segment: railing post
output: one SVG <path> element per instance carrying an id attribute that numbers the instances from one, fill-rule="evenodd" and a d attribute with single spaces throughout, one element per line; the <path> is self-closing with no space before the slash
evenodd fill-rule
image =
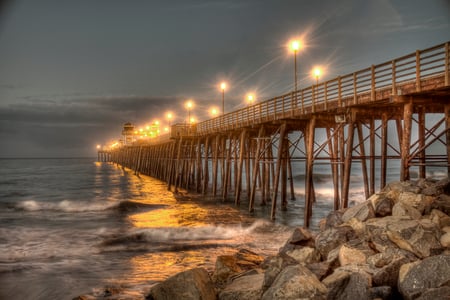
<path id="1" fill-rule="evenodd" d="M 420 51 L 418 50 L 416 50 L 416 92 L 420 92 L 421 91 L 420 80 Z"/>
<path id="2" fill-rule="evenodd" d="M 324 85 L 324 94 L 325 106 L 325 110 L 328 110 L 328 106 L 327 91 L 327 82 L 325 82 Z"/>
<path id="3" fill-rule="evenodd" d="M 314 114 L 315 110 L 315 94 L 316 92 L 315 90 L 316 88 L 314 84 L 312 87 L 312 111 Z"/>
<path id="4" fill-rule="evenodd" d="M 296 103 L 296 98 L 297 92 L 294 93 L 293 91 L 291 94 L 291 117 L 295 116 L 294 115 L 294 103 Z M 294 98 L 294 94 L 295 96 L 295 101 Z"/>
<path id="5" fill-rule="evenodd" d="M 371 101 L 375 101 L 375 66 L 373 65 L 371 65 Z"/>
<path id="6" fill-rule="evenodd" d="M 392 76 L 392 89 L 391 93 L 394 97 L 395 96 L 397 95 L 396 82 L 396 61 L 394 60 L 393 59 L 391 63 L 392 67 L 392 72 L 391 70 Z"/>
<path id="7" fill-rule="evenodd" d="M 304 92 L 302 88 L 301 93 L 301 111 L 303 115 L 304 113 Z"/>
<path id="8" fill-rule="evenodd" d="M 353 75 L 353 79 L 354 95 L 354 99 L 353 104 L 357 104 L 357 79 L 356 72 L 354 72 Z"/>
<path id="9" fill-rule="evenodd" d="M 445 45 L 445 86 L 449 86 L 450 85 L 449 81 L 450 73 L 450 55 L 449 51 L 450 51 L 449 47 L 449 43 L 448 41 Z"/>
<path id="10" fill-rule="evenodd" d="M 338 76 L 338 107 L 342 107 L 342 102 L 341 93 L 342 89 L 341 82 L 341 76 Z"/>

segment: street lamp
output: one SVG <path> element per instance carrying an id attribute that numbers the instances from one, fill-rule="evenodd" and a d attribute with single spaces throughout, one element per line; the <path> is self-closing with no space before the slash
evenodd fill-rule
<path id="1" fill-rule="evenodd" d="M 220 86 L 222 93 L 222 115 L 224 115 L 224 96 L 225 90 L 227 86 L 225 82 L 222 82 L 220 85 Z"/>
<path id="2" fill-rule="evenodd" d="M 316 81 L 316 85 L 318 85 L 318 81 L 320 76 L 322 72 L 322 71 L 319 67 L 315 67 L 313 70 L 313 76 L 315 77 Z"/>
<path id="3" fill-rule="evenodd" d="M 211 113 L 209 114 L 213 117 L 215 117 L 218 113 L 218 109 L 216 107 L 212 107 L 209 112 Z"/>
<path id="4" fill-rule="evenodd" d="M 252 105 L 254 103 L 255 99 L 254 95 L 252 94 L 247 94 L 247 101 L 248 105 Z"/>
<path id="5" fill-rule="evenodd" d="M 192 100 L 188 100 L 185 105 L 185 106 L 188 111 L 188 118 L 187 120 L 189 124 L 190 118 L 190 110 L 192 109 L 193 105 L 193 104 Z"/>
<path id="6" fill-rule="evenodd" d="M 290 44 L 290 48 L 294 53 L 294 90 L 296 93 L 297 89 L 297 52 L 301 49 L 302 45 L 301 41 L 297 40 L 293 40 Z"/>

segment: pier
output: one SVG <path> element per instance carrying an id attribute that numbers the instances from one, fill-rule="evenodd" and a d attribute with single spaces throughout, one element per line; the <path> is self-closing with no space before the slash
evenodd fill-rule
<path id="1" fill-rule="evenodd" d="M 111 161 L 133 170 L 165 181 L 169 189 L 176 191 L 180 188 L 234 202 L 238 206 L 245 197 L 250 212 L 254 210 L 255 202 L 271 205 L 271 218 L 275 219 L 276 209 L 287 210 L 288 199 L 295 199 L 293 180 L 293 162 L 304 163 L 305 195 L 304 227 L 309 226 L 315 200 L 314 179 L 314 166 L 323 163 L 330 164 L 334 193 L 334 210 L 347 207 L 349 203 L 349 190 L 352 166 L 359 164 L 366 198 L 383 188 L 386 184 L 388 161 L 400 160 L 400 180 L 408 180 L 412 169 L 417 170 L 418 178 L 425 178 L 427 167 L 434 166 L 444 167 L 450 175 L 450 41 L 430 48 L 414 52 L 404 56 L 267 100 L 193 125 L 180 124 L 172 126 L 170 134 L 162 135 L 146 143 L 135 142 L 98 155 L 99 159 Z M 380 170 L 376 179 L 376 169 Z"/>

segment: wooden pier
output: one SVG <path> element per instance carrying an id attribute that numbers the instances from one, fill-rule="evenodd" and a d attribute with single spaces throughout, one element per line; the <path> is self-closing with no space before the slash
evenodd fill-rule
<path id="1" fill-rule="evenodd" d="M 293 181 L 293 163 L 303 163 L 305 179 L 305 200 L 304 227 L 309 225 L 315 200 L 314 177 L 314 166 L 321 163 L 329 163 L 334 189 L 334 209 L 348 207 L 351 170 L 357 162 L 361 168 L 365 196 L 368 197 L 386 185 L 387 167 L 390 160 L 399 160 L 401 164 L 400 180 L 409 180 L 411 168 L 417 169 L 419 178 L 425 178 L 427 167 L 438 166 L 445 168 L 450 175 L 450 51 L 448 42 L 428 49 L 415 52 L 405 56 L 287 94 L 199 123 L 194 127 L 179 125 L 172 127 L 172 135 L 160 136 L 158 140 L 143 144 L 135 144 L 112 150 L 110 160 L 140 173 L 164 180 L 170 189 L 176 191 L 180 188 L 221 198 L 224 202 L 232 200 L 238 206 L 245 197 L 249 211 L 253 211 L 255 202 L 271 205 L 271 219 L 275 218 L 275 213 L 278 206 L 283 210 L 287 209 L 288 199 L 295 199 Z"/>

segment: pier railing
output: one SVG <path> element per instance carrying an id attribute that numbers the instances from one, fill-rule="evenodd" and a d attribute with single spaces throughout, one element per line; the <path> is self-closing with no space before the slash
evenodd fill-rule
<path id="1" fill-rule="evenodd" d="M 450 64 L 449 42 L 434 47 L 412 53 L 390 61 L 339 77 L 264 101 L 215 118 L 204 121 L 197 124 L 196 134 L 201 135 L 248 126 L 291 117 L 306 117 L 312 113 L 321 112 L 384 100 L 410 93 L 432 90 L 438 87 L 449 86 Z"/>

